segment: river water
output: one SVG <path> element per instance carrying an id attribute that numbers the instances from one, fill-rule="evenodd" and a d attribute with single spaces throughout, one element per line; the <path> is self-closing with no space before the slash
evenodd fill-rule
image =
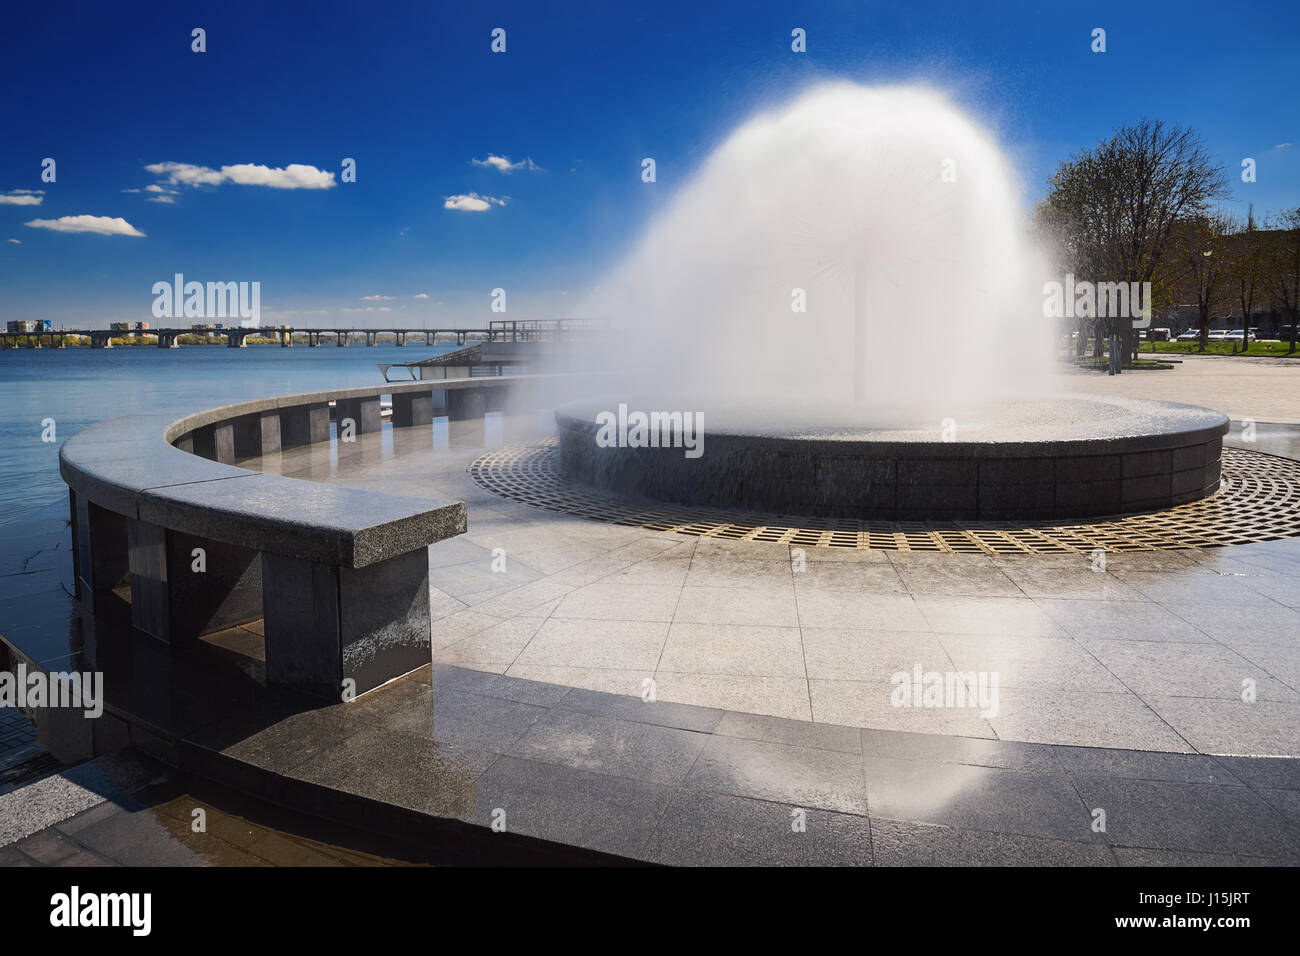
<path id="1" fill-rule="evenodd" d="M 376 364 L 414 361 L 454 349 L 452 344 L 366 347 L 357 343 L 343 349 L 330 344 L 319 348 L 255 346 L 237 350 L 219 346 L 194 346 L 169 349 L 141 346 L 96 350 L 85 348 L 0 351 L 0 484 L 5 498 L 0 513 L 0 530 L 66 498 L 66 487 L 58 475 L 58 445 L 90 424 L 125 415 L 158 412 L 185 413 L 207 407 L 266 396 L 330 388 L 374 385 L 383 380 Z M 53 419 L 53 441 L 42 440 L 50 436 L 46 420 Z"/>

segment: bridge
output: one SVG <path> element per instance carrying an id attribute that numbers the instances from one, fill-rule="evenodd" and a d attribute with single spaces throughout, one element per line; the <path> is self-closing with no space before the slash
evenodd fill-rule
<path id="1" fill-rule="evenodd" d="M 464 346 L 471 342 L 509 342 L 552 341 L 606 327 L 605 320 L 585 319 L 544 319 L 540 320 L 493 320 L 487 328 L 392 328 L 342 327 L 334 328 L 312 327 L 166 328 L 127 330 L 97 329 L 64 329 L 34 332 L 0 332 L 1 348 L 65 348 L 69 338 L 89 338 L 92 349 L 112 348 L 114 339 L 156 337 L 158 348 L 180 348 L 183 335 L 225 339 L 228 348 L 245 348 L 252 337 L 272 339 L 283 348 L 293 347 L 296 337 L 312 349 L 330 341 L 337 347 L 345 347 L 356 337 L 372 348 L 384 334 L 394 336 L 396 345 L 403 348 L 411 337 L 429 347 L 441 342 Z"/>

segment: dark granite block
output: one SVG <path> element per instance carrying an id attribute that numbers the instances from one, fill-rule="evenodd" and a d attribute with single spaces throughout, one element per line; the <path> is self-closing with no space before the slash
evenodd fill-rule
<path id="1" fill-rule="evenodd" d="M 1207 484 L 1204 466 L 1200 466 L 1176 472 L 1171 477 L 1171 495 L 1176 496 L 1185 494 L 1189 492 L 1201 492 Z"/>
<path id="2" fill-rule="evenodd" d="M 452 389 L 445 389 L 448 416 L 451 421 L 464 421 L 483 417 L 487 410 L 484 390 L 480 388 L 466 388 Z"/>
<path id="3" fill-rule="evenodd" d="M 131 594 L 131 613 L 133 625 L 143 632 L 163 641 L 171 640 L 169 608 L 165 532 L 163 528 L 149 523 L 127 519 L 129 551 L 129 575 Z"/>
<path id="4" fill-rule="evenodd" d="M 215 454 L 215 460 L 221 463 L 226 464 L 233 462 L 236 456 L 235 447 L 234 425 L 233 420 L 225 420 L 212 425 Z"/>
<path id="5" fill-rule="evenodd" d="M 238 417 L 232 420 L 231 424 L 233 435 L 233 454 L 235 459 L 255 458 L 262 455 L 262 414 L 255 413 Z"/>
<path id="6" fill-rule="evenodd" d="M 863 753 L 870 756 L 962 764 L 1010 770 L 1058 773 L 1061 769 L 1051 746 L 1040 744 L 946 736 L 934 734 L 865 729 L 861 731 Z"/>
<path id="7" fill-rule="evenodd" d="M 269 553 L 263 556 L 263 596 L 268 680 L 327 698 L 341 699 L 348 680 L 356 696 L 427 663 L 430 655 L 430 616 L 427 553 L 422 549 L 360 569 L 325 565 Z"/>
<path id="8" fill-rule="evenodd" d="M 707 732 L 714 730 L 723 716 L 723 711 L 711 708 L 657 701 L 645 701 L 638 697 L 574 688 L 557 703 L 560 708 L 583 713 L 694 731 Z"/>
<path id="9" fill-rule="evenodd" d="M 1031 459 L 986 459 L 978 463 L 979 482 L 982 492 L 991 486 L 1017 486 L 1045 484 L 1050 486 L 1055 478 L 1055 458 L 1033 458 Z"/>
<path id="10" fill-rule="evenodd" d="M 966 765 L 868 756 L 864 758 L 866 786 L 873 816 L 1086 842 L 1098 839 L 1090 830 L 1091 821 L 1068 778 L 1064 773 L 1033 773 Z"/>
<path id="11" fill-rule="evenodd" d="M 87 500 L 84 495 L 77 494 L 76 501 L 75 541 L 78 553 L 77 562 L 80 584 L 91 593 L 108 592 L 127 581 L 129 570 L 129 545 L 127 525 L 128 519 L 118 513 L 101 508 Z"/>
<path id="12" fill-rule="evenodd" d="M 1117 512 L 1121 505 L 1120 497 L 1121 489 L 1119 480 L 1101 480 L 1080 483 L 1076 482 L 1058 483 L 1054 489 L 1055 513 L 1060 516 L 1068 516 Z"/>
<path id="13" fill-rule="evenodd" d="M 1114 866 L 1109 848 L 1103 844 L 999 833 L 888 819 L 872 818 L 872 843 L 873 859 L 876 866 L 951 866 L 974 867 L 1004 866 Z"/>
<path id="14" fill-rule="evenodd" d="M 872 864 L 871 825 L 866 817 L 804 808 L 721 794 L 679 792 L 661 818 L 644 854 L 646 860 L 666 865 L 689 866 L 868 866 Z"/>
<path id="15" fill-rule="evenodd" d="M 1172 470 L 1177 472 L 1195 468 L 1203 468 L 1208 459 L 1208 449 L 1205 443 L 1174 449 L 1172 453 Z"/>
<path id="16" fill-rule="evenodd" d="M 395 392 L 392 396 L 392 423 L 395 428 L 402 428 L 431 425 L 433 417 L 433 396 L 431 391 L 424 392 Z"/>
<path id="17" fill-rule="evenodd" d="M 279 410 L 281 447 L 286 448 L 329 441 L 329 408 L 326 400 L 314 403 L 284 407 Z"/>
<path id="18" fill-rule="evenodd" d="M 670 785 L 680 783 L 697 759 L 708 737 L 700 733 L 555 709 L 537 721 L 511 749 L 511 755 L 586 770 Z"/>
<path id="19" fill-rule="evenodd" d="M 689 788 L 783 802 L 787 804 L 864 815 L 867 811 L 867 795 L 862 776 L 862 758 L 858 755 L 735 738 L 711 736 L 684 785 Z"/>
<path id="20" fill-rule="evenodd" d="M 1122 456 L 1122 478 L 1129 479 L 1155 475 L 1167 475 L 1172 469 L 1172 450 L 1154 450 L 1127 453 Z"/>
<path id="21" fill-rule="evenodd" d="M 1074 774 L 1195 783 L 1214 783 L 1238 787 L 1241 783 L 1212 757 L 1196 754 L 1185 754 L 1059 746 L 1054 749 L 1063 767 Z"/>
<path id="22" fill-rule="evenodd" d="M 1074 782 L 1087 807 L 1107 810 L 1107 840 L 1116 845 L 1285 858 L 1300 851 L 1294 826 L 1252 791 L 1243 787 L 1074 775 Z"/>
<path id="23" fill-rule="evenodd" d="M 1090 456 L 1064 457 L 1056 460 L 1055 475 L 1056 484 L 1076 484 L 1106 481 L 1117 481 L 1121 476 L 1120 455 L 1088 455 Z"/>
<path id="24" fill-rule="evenodd" d="M 475 782 L 475 806 L 472 821 L 489 827 L 495 819 L 502 822 L 506 832 L 523 834 L 631 857 L 639 857 L 672 795 L 671 788 L 649 782 L 611 776 L 503 756 Z"/>
<path id="25" fill-rule="evenodd" d="M 278 409 L 270 409 L 256 413 L 258 422 L 259 440 L 259 453 L 263 455 L 275 454 L 281 450 L 281 421 Z"/>
<path id="26" fill-rule="evenodd" d="M 1121 507 L 1136 509 L 1147 507 L 1159 507 L 1167 503 L 1171 495 L 1171 476 L 1167 473 L 1140 477 L 1126 478 L 1121 481 Z"/>
<path id="27" fill-rule="evenodd" d="M 216 436 L 216 430 L 215 425 L 204 425 L 194 430 L 191 435 L 193 455 L 213 461 L 217 461 Z"/>
<path id="28" fill-rule="evenodd" d="M 336 402 L 335 417 L 338 434 L 342 437 L 348 420 L 353 422 L 353 433 L 357 435 L 377 432 L 382 428 L 378 395 L 371 397 L 340 399 Z"/>

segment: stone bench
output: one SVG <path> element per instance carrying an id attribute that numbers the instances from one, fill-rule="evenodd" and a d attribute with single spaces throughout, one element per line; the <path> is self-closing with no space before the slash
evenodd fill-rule
<path id="1" fill-rule="evenodd" d="M 267 680 L 337 700 L 346 689 L 359 694 L 430 662 L 430 621 L 427 545 L 466 531 L 466 512 L 462 502 L 439 502 L 260 474 L 187 453 L 163 440 L 175 423 L 173 417 L 145 415 L 95 425 L 65 442 L 60 452 L 60 473 L 69 486 L 78 595 L 96 609 L 114 593 L 129 598 L 133 626 L 172 645 L 183 645 L 204 634 L 260 619 L 264 621 Z"/>

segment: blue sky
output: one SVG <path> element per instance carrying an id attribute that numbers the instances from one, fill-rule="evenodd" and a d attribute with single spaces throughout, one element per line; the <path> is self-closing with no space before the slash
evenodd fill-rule
<path id="1" fill-rule="evenodd" d="M 10 5 L 0 43 L 4 135 L 0 149 L 0 318 L 49 318 L 72 327 L 151 318 L 152 284 L 181 271 L 189 280 L 261 281 L 263 321 L 306 325 L 485 326 L 493 287 L 508 289 L 510 318 L 564 316 L 715 147 L 747 115 L 824 78 L 879 82 L 923 81 L 945 90 L 997 134 L 1020 173 L 1026 203 L 1035 200 L 1058 161 L 1142 115 L 1195 127 L 1230 172 L 1234 212 L 1253 200 L 1257 213 L 1300 204 L 1300 146 L 1300 103 L 1295 80 L 1300 48 L 1300 7 L 1293 3 L 770 3 L 593 3 L 91 3 Z M 121 219 L 142 236 L 62 231 L 24 224 L 84 216 Z M 492 197 L 484 211 L 447 208 L 448 196 Z M 330 188 L 275 188 L 256 181 L 286 182 L 296 164 L 298 186 L 334 180 Z M 491 156 L 532 163 L 509 172 L 473 162 Z M 1247 155 L 1258 162 L 1258 182 L 1244 185 L 1236 172 Z M 639 162 L 648 155 L 657 161 L 658 182 L 642 183 Z M 808 53 L 790 52 L 792 28 L 807 30 Z M 357 160 L 357 182 L 338 182 L 343 158 Z M 1088 49 L 1095 26 L 1108 31 L 1105 55 Z M 206 29 L 207 52 L 190 52 L 193 27 Z M 57 160 L 57 182 L 40 181 L 43 158 Z M 506 29 L 506 53 L 489 50 L 494 27 Z"/>

